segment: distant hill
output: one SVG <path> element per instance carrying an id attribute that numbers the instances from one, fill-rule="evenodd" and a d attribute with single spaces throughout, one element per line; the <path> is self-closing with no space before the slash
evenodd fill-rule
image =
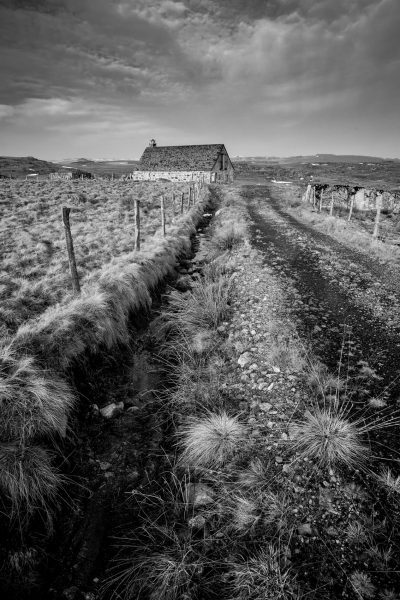
<path id="1" fill-rule="evenodd" d="M 288 164 L 301 162 L 318 163 L 380 163 L 385 162 L 388 160 L 399 160 L 397 159 L 387 159 L 380 157 L 361 155 L 346 155 L 324 154 L 317 154 L 315 155 L 297 156 L 278 159 L 279 162 Z"/>
<path id="2" fill-rule="evenodd" d="M 391 159 L 364 155 L 346 155 L 324 154 L 316 154 L 314 155 L 304 155 L 285 157 L 267 156 L 263 157 L 259 156 L 252 156 L 246 157 L 242 156 L 233 158 L 234 161 L 245 161 L 258 163 L 261 162 L 285 164 L 326 163 L 353 163 L 357 164 L 362 163 L 371 163 L 400 162 L 400 159 L 396 158 Z"/>
<path id="3" fill-rule="evenodd" d="M 322 183 L 347 185 L 395 191 L 400 190 L 400 159 L 385 159 L 360 155 L 342 155 L 320 154 L 309 156 L 301 156 L 285 158 L 265 157 L 263 161 L 260 157 L 241 158 L 233 159 L 235 170 L 236 179 L 279 180 L 289 180 L 295 182 L 304 183 L 312 180 L 315 183 Z"/>
<path id="4" fill-rule="evenodd" d="M 59 170 L 59 165 L 51 162 L 38 159 L 29 156 L 27 157 L 14 157 L 0 156 L 0 177 L 21 178 L 27 175 L 36 173 L 40 175 L 45 175 Z"/>
<path id="5" fill-rule="evenodd" d="M 77 159 L 66 159 L 63 161 L 59 161 L 59 165 L 63 165 L 79 169 L 83 169 L 96 175 L 110 176 L 113 174 L 118 177 L 124 174 L 127 174 L 137 169 L 139 164 L 139 160 L 96 160 L 84 158 L 79 158 Z"/>

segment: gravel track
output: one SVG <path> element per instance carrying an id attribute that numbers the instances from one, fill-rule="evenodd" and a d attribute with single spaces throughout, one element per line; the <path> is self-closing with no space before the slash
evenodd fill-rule
<path id="1" fill-rule="evenodd" d="M 314 351 L 332 370 L 336 370 L 339 360 L 351 376 L 355 374 L 365 362 L 375 375 L 369 383 L 369 393 L 394 400 L 400 395 L 400 380 L 398 376 L 400 364 L 400 334 L 399 288 L 393 279 L 388 279 L 383 265 L 361 253 L 352 250 L 326 235 L 299 221 L 287 213 L 279 200 L 276 186 L 244 186 L 241 193 L 247 198 L 252 224 L 252 243 L 262 254 L 266 263 L 285 279 L 290 281 L 292 290 L 292 311 L 301 332 L 309 340 Z"/>

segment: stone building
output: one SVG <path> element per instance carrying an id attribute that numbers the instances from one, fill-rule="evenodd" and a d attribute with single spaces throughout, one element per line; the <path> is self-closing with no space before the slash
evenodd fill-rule
<path id="1" fill-rule="evenodd" d="M 162 179 L 173 181 L 203 181 L 207 183 L 229 182 L 233 181 L 234 169 L 224 144 L 191 145 L 181 146 L 157 146 L 155 141 L 151 140 L 150 144 L 145 150 L 140 160 L 139 170 L 132 173 L 132 179 L 142 181 L 151 181 Z"/>

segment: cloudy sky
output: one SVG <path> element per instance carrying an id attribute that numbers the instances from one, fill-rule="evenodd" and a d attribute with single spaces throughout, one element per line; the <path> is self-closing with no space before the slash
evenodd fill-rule
<path id="1" fill-rule="evenodd" d="M 32 155 L 40 158 L 89 157 L 138 158 L 152 136 L 161 145 L 224 142 L 231 155 L 288 155 L 325 152 L 357 153 L 400 158 L 400 0 L 0 0 L 0 155 Z"/>

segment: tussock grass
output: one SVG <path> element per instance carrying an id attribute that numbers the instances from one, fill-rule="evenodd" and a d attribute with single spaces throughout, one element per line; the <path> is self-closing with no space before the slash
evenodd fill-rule
<path id="1" fill-rule="evenodd" d="M 376 589 L 372 582 L 370 577 L 367 573 L 360 571 L 354 571 L 350 577 L 349 581 L 353 590 L 359 599 L 369 599 L 374 597 Z"/>
<path id="2" fill-rule="evenodd" d="M 53 436 L 57 434 L 64 436 L 66 432 L 68 418 L 73 408 L 75 400 L 72 391 L 66 382 L 53 373 L 48 373 L 39 369 L 32 357 L 18 357 L 10 346 L 0 348 L 0 440 L 20 439 L 25 442 L 39 435 Z"/>
<path id="3" fill-rule="evenodd" d="M 286 498 L 282 492 L 277 493 L 270 490 L 266 490 L 261 492 L 258 488 L 254 488 L 249 495 L 238 494 L 234 493 L 228 500 L 229 511 L 231 516 L 228 526 L 240 534 L 249 533 L 263 537 L 267 535 L 270 539 L 275 536 L 280 537 L 289 533 L 291 529 L 289 522 L 290 516 L 289 514 L 290 508 Z"/>
<path id="4" fill-rule="evenodd" d="M 331 468 L 342 466 L 352 469 L 358 469 L 372 473 L 371 462 L 374 458 L 371 452 L 369 440 L 371 435 L 382 430 L 386 430 L 398 427 L 400 422 L 399 412 L 391 410 L 382 410 L 378 413 L 361 409 L 356 410 L 351 401 L 351 395 L 346 393 L 342 397 L 337 391 L 335 396 L 329 395 L 321 401 L 313 402 L 311 407 L 305 413 L 304 417 L 291 423 L 291 446 L 297 453 L 298 458 L 310 461 L 322 468 Z"/>
<path id="5" fill-rule="evenodd" d="M 382 600 L 398 600 L 399 597 L 397 592 L 393 589 L 389 588 L 384 588 L 379 594 L 379 599 Z"/>
<path id="6" fill-rule="evenodd" d="M 214 283 L 220 280 L 222 277 L 232 275 L 233 267 L 230 263 L 225 253 L 223 253 L 209 262 L 206 263 L 203 268 L 202 273 L 205 281 Z"/>
<path id="7" fill-rule="evenodd" d="M 245 427 L 240 423 L 237 417 L 229 416 L 224 410 L 219 413 L 210 413 L 205 416 L 191 419 L 182 429 L 179 433 L 180 437 L 180 445 L 182 449 L 180 460 L 181 464 L 184 464 L 194 468 L 218 468 L 230 461 L 237 452 L 239 447 L 243 442 L 245 437 L 246 431 Z"/>
<path id="8" fill-rule="evenodd" d="M 378 480 L 387 490 L 390 494 L 398 495 L 400 500 L 400 475 L 397 476 L 393 475 L 391 469 L 387 468 L 378 476 Z"/>
<path id="9" fill-rule="evenodd" d="M 194 284 L 191 290 L 183 294 L 173 290 L 170 295 L 168 308 L 164 311 L 163 316 L 166 329 L 169 329 L 178 334 L 183 333 L 187 335 L 191 335 L 196 334 L 199 330 L 216 329 L 221 322 L 226 318 L 229 312 L 229 307 L 234 288 L 234 282 L 232 278 L 221 277 L 216 281 L 200 280 Z"/>
<path id="10" fill-rule="evenodd" d="M 224 403 L 221 394 L 221 386 L 225 379 L 221 372 L 220 365 L 210 359 L 210 352 L 214 347 L 214 337 L 207 337 L 207 347 L 203 338 L 202 343 L 201 353 L 194 337 L 192 341 L 185 337 L 171 342 L 164 351 L 168 357 L 166 364 L 172 371 L 171 381 L 173 388 L 167 393 L 168 403 L 172 411 L 184 414 L 192 414 L 205 409 L 215 409 Z M 212 343 L 209 347 L 208 342 Z"/>
<path id="11" fill-rule="evenodd" d="M 348 381 L 340 376 L 333 375 L 328 369 L 326 365 L 316 360 L 311 361 L 309 360 L 306 368 L 303 372 L 305 385 L 315 394 L 324 397 L 328 395 L 337 397 L 343 391 L 347 391 Z"/>
<path id="12" fill-rule="evenodd" d="M 246 233 L 244 224 L 228 221 L 227 223 L 223 223 L 214 234 L 213 239 L 213 243 L 216 249 L 222 251 L 230 251 L 244 243 Z"/>
<path id="13" fill-rule="evenodd" d="M 271 544 L 246 561 L 234 563 L 230 566 L 228 576 L 230 580 L 229 587 L 229 597 L 232 600 L 287 600 L 295 597 L 294 594 L 295 583 L 292 575 L 289 570 L 281 567 L 278 552 Z"/>
<path id="14" fill-rule="evenodd" d="M 271 474 L 270 464 L 263 461 L 258 457 L 255 457 L 246 468 L 241 470 L 238 474 L 239 485 L 245 489 L 255 489 L 261 491 L 267 486 L 269 486 Z"/>
<path id="15" fill-rule="evenodd" d="M 189 544 L 182 543 L 174 533 L 175 546 L 162 552 L 155 552 L 147 556 L 141 555 L 117 561 L 116 568 L 120 571 L 109 577 L 107 587 L 114 589 L 110 598 L 122 598 L 128 600 L 139 597 L 144 594 L 153 600 L 180 600 L 184 598 L 191 598 L 194 586 L 193 581 L 197 573 L 201 573 L 203 568 L 200 560 L 193 557 L 193 553 Z"/>
<path id="16" fill-rule="evenodd" d="M 362 544 L 366 542 L 368 538 L 367 533 L 364 526 L 359 521 L 355 521 L 350 523 L 346 531 L 346 537 L 349 544 L 358 545 Z"/>
<path id="17" fill-rule="evenodd" d="M 332 411 L 327 409 L 314 408 L 312 412 L 307 411 L 303 420 L 292 425 L 291 434 L 293 447 L 300 457 L 316 463 L 323 467 L 329 468 L 340 465 L 356 468 L 364 465 L 369 458 L 369 448 L 362 442 L 362 431 L 353 423 Z"/>
<path id="18" fill-rule="evenodd" d="M 203 541 L 193 536 L 186 523 L 194 515 L 188 497 L 188 488 L 192 485 L 188 474 L 178 477 L 172 464 L 168 461 L 168 470 L 156 481 L 148 482 L 148 488 L 132 491 L 132 498 L 137 504 L 138 524 L 133 531 L 115 539 L 117 554 L 113 560 L 103 590 L 108 592 L 107 597 L 127 599 L 145 597 L 163 600 L 177 600 L 183 598 L 199 597 L 196 594 L 199 577 L 203 572 L 205 562 Z"/>
<path id="19" fill-rule="evenodd" d="M 22 521 L 26 515 L 30 515 L 37 509 L 43 509 L 48 510 L 49 505 L 54 502 L 58 490 L 62 482 L 61 477 L 52 464 L 51 457 L 47 450 L 36 445 L 23 447 L 14 443 L 1 443 L 0 448 L 0 488 L 2 492 L 11 503 L 12 515 L 17 514 Z"/>
<path id="20" fill-rule="evenodd" d="M 272 322 L 270 325 L 270 340 L 266 357 L 270 365 L 278 367 L 283 371 L 287 371 L 294 372 L 299 374 L 305 372 L 307 368 L 307 359 L 305 351 L 299 342 L 297 332 L 288 323 Z"/>

